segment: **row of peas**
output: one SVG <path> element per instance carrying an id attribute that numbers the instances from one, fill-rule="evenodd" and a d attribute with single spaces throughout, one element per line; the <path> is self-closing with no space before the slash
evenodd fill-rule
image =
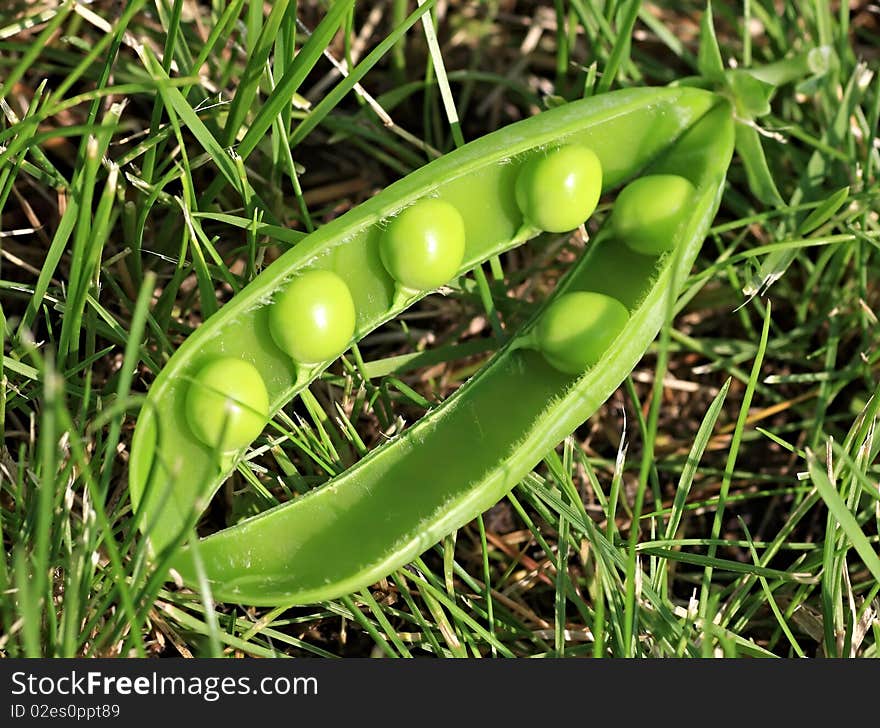
<path id="1" fill-rule="evenodd" d="M 301 367 L 335 359 L 348 348 L 356 330 L 356 308 L 347 284 L 335 272 L 313 269 L 296 277 L 270 305 L 269 328 L 273 341 Z M 390 220 L 380 239 L 380 256 L 384 266 L 403 293 L 432 290 L 446 284 L 459 270 L 465 254 L 465 224 L 457 209 L 445 200 L 424 197 Z M 258 437 L 269 417 L 269 393 L 255 366 L 235 357 L 220 357 L 208 362 L 194 376 L 186 397 L 186 415 L 189 426 L 200 442 L 224 452 L 241 449 Z M 557 233 L 569 231 L 584 223 L 596 208 L 602 188 L 602 170 L 597 154 L 582 145 L 566 145 L 534 156 L 524 164 L 517 177 L 514 196 L 527 224 L 544 231 Z M 593 366 L 625 327 L 630 313 L 616 298 L 595 292 L 579 291 L 564 294 L 546 309 L 531 335 L 522 338 L 521 346 L 537 348 L 551 366 L 576 376 Z M 612 210 L 611 225 L 614 236 L 639 254 L 659 255 L 670 249 L 694 188 L 688 180 L 676 175 L 651 175 L 634 180 L 620 192 Z"/>

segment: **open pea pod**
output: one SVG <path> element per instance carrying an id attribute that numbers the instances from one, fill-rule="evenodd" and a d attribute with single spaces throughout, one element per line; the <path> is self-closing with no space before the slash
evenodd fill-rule
<path id="1" fill-rule="evenodd" d="M 554 146 L 593 150 L 601 163 L 605 191 L 648 169 L 654 174 L 679 175 L 692 183 L 686 223 L 678 226 L 672 251 L 656 254 L 637 253 L 610 235 L 600 236 L 565 278 L 551 301 L 476 376 L 407 431 L 319 489 L 203 539 L 197 549 L 216 597 L 258 604 L 309 602 L 336 597 L 381 578 L 490 506 L 535 466 L 545 452 L 576 428 L 614 391 L 657 334 L 677 287 L 690 268 L 716 210 L 733 143 L 732 115 L 726 103 L 702 89 L 629 89 L 569 104 L 488 135 L 423 167 L 305 239 L 268 268 L 182 344 L 152 385 L 134 436 L 130 474 L 131 496 L 154 552 L 175 543 L 233 467 L 242 450 L 222 453 L 200 440 L 186 396 L 199 372 L 217 356 L 249 362 L 266 385 L 266 413 L 276 412 L 331 362 L 325 360 L 298 367 L 281 347 L 284 338 L 270 332 L 273 308 L 304 271 L 332 271 L 348 285 L 354 308 L 353 339 L 360 338 L 428 292 L 403 289 L 387 271 L 394 266 L 379 252 L 383 232 L 411 204 L 430 197 L 456 208 L 463 224 L 464 248 L 457 275 L 540 232 L 524 219 L 517 200 L 517 176 L 532 159 Z M 568 373 L 534 349 L 543 310 L 568 291 L 589 291 L 619 300 L 629 320 L 621 333 L 609 340 L 585 372 Z M 195 583 L 191 549 L 183 547 L 171 560 L 186 581 Z"/>

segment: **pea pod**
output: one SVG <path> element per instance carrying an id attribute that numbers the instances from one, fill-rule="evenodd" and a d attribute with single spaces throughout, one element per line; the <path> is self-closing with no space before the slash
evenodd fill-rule
<path id="1" fill-rule="evenodd" d="M 182 345 L 152 385 L 133 440 L 130 479 L 132 498 L 154 551 L 169 546 L 228 474 L 242 450 L 224 453 L 196 437 L 186 418 L 187 393 L 206 364 L 220 357 L 246 360 L 262 375 L 272 414 L 317 376 L 331 361 L 295 364 L 271 333 L 272 306 L 288 286 L 307 271 L 332 270 L 347 284 L 356 310 L 355 341 L 430 291 L 400 286 L 382 262 L 382 232 L 402 210 L 428 197 L 453 205 L 463 220 L 465 248 L 457 275 L 538 233 L 517 203 L 517 174 L 538 156 L 561 144 L 592 149 L 601 163 L 604 191 L 616 187 L 654 162 L 653 172 L 687 177 L 696 189 L 687 224 L 677 231 L 675 251 L 649 257 L 632 251 L 607 236 L 593 244 L 558 290 L 602 292 L 619 300 L 630 313 L 626 328 L 584 374 L 570 374 L 555 367 L 533 346 L 535 324 L 526 327 L 477 376 L 406 432 L 318 490 L 201 540 L 199 551 L 217 597 L 259 604 L 315 601 L 337 596 L 381 578 L 496 501 L 535 465 L 540 456 L 577 426 L 611 394 L 656 334 L 665 313 L 670 284 L 686 275 L 712 218 L 732 148 L 731 114 L 725 103 L 706 91 L 682 88 L 628 90 L 569 104 L 488 135 L 422 168 L 310 236 L 271 265 Z M 195 573 L 189 550 L 183 548 L 172 563 L 191 584 Z"/>

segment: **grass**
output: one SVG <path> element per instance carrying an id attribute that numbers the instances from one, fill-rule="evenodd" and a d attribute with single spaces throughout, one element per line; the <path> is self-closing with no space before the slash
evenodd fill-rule
<path id="1" fill-rule="evenodd" d="M 128 3 L 14 0 L 0 10 L 0 290 L 2 305 L 0 497 L 0 654 L 7 656 L 632 656 L 877 657 L 880 633 L 878 319 L 880 48 L 876 7 L 826 3 L 714 2 L 716 49 L 699 43 L 702 3 L 674 11 L 636 2 L 375 3 L 134 0 Z M 567 100 L 633 85 L 660 85 L 708 71 L 761 65 L 785 74 L 799 57 L 800 77 L 779 89 L 733 162 L 719 215 L 667 328 L 617 394 L 491 510 L 382 582 L 334 602 L 270 609 L 214 602 L 205 582 L 185 589 L 147 559 L 126 490 L 129 439 L 149 383 L 186 335 L 300 237 L 428 160 L 493 129 Z M 433 296 L 358 344 L 280 416 L 219 495 L 200 527 L 208 531 L 320 485 L 450 394 L 485 362 L 505 328 L 515 327 L 583 247 L 577 235 L 544 237 L 493 262 L 446 296 Z M 819 45 L 831 50 L 804 74 L 804 52 Z"/>

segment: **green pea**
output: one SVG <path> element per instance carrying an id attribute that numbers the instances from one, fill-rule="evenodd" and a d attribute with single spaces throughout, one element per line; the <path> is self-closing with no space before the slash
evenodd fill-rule
<path id="1" fill-rule="evenodd" d="M 276 344 L 296 362 L 306 364 L 314 364 L 334 359 L 344 352 L 349 346 L 355 330 L 356 320 L 355 306 L 349 288 L 339 275 L 327 270 L 312 270 L 296 277 L 273 302 L 269 311 L 269 324 L 270 332 Z"/>
<path id="2" fill-rule="evenodd" d="M 539 349 L 549 364 L 560 371 L 571 374 L 580 374 L 598 362 L 609 346 L 624 328 L 629 318 L 629 314 L 625 306 L 616 299 L 600 293 L 580 291 L 564 294 L 548 306 L 536 325 L 536 341 Z"/>
<path id="3" fill-rule="evenodd" d="M 549 232 L 566 232 L 576 228 L 587 220 L 596 208 L 602 188 L 602 167 L 597 155 L 589 148 L 578 145 L 566 145 L 543 154 L 539 153 L 525 163 L 517 178 L 515 193 L 518 205 L 526 220 L 540 229 Z"/>
<path id="4" fill-rule="evenodd" d="M 648 255 L 658 255 L 675 247 L 676 233 L 681 222 L 688 217 L 695 189 L 691 182 L 679 175 L 659 174 L 641 177 L 628 184 L 619 194 L 614 204 L 611 217 L 613 231 L 616 237 L 636 252 Z"/>
<path id="5" fill-rule="evenodd" d="M 380 256 L 385 267 L 390 274 L 403 288 L 415 291 L 434 289 L 448 282 L 459 270 L 465 253 L 465 227 L 461 216 L 454 206 L 440 199 L 425 198 L 406 208 L 388 223 L 380 242 Z"/>
<path id="6" fill-rule="evenodd" d="M 242 448 L 254 440 L 264 428 L 269 416 L 269 399 L 263 379 L 253 365 L 243 360 L 230 357 L 213 359 L 201 368 L 192 379 L 187 390 L 185 402 L 185 410 L 188 423 L 193 433 L 202 443 L 225 452 Z"/>

